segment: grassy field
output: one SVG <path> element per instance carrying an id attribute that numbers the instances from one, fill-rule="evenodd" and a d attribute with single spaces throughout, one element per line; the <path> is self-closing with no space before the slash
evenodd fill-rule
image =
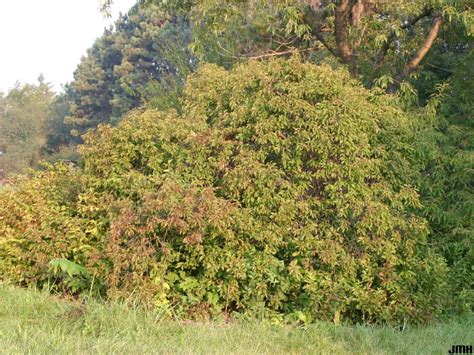
<path id="1" fill-rule="evenodd" d="M 0 285 L 0 353 L 9 354 L 100 354 L 115 353 L 142 354 L 146 353 L 177 354 L 203 353 L 240 354 L 264 353 L 275 354 L 446 354 L 453 344 L 474 344 L 474 317 L 467 318 L 422 328 L 410 328 L 402 332 L 388 327 L 338 326 L 326 323 L 320 323 L 302 328 L 287 326 L 277 326 L 259 322 L 192 324 L 174 321 L 162 321 L 159 313 L 147 312 L 117 304 L 102 304 L 95 302 L 83 304 L 61 300 L 36 291 L 23 290 Z"/>

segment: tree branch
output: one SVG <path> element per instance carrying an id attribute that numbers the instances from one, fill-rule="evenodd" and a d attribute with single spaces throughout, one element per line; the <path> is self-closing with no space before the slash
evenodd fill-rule
<path id="1" fill-rule="evenodd" d="M 410 61 L 405 65 L 403 69 L 394 79 L 394 83 L 388 86 L 387 91 L 389 93 L 393 93 L 399 88 L 401 83 L 415 70 L 426 55 L 428 53 L 437 37 L 441 27 L 445 19 L 440 15 L 436 15 L 433 19 L 432 25 L 428 34 L 425 40 L 422 45 L 418 50 Z"/>
<path id="2" fill-rule="evenodd" d="M 312 34 L 331 54 L 337 58 L 338 58 L 338 55 L 336 49 L 333 48 L 329 45 L 320 32 L 315 29 L 313 29 L 312 32 Z"/>
<path id="3" fill-rule="evenodd" d="M 236 56 L 226 49 L 218 42 L 217 43 L 221 50 L 222 50 L 228 53 L 227 54 L 221 53 L 218 54 L 224 57 L 236 59 L 255 60 L 284 55 L 295 53 L 299 53 L 313 51 L 319 49 L 316 47 L 312 47 L 304 49 L 292 48 L 287 50 L 281 51 L 274 51 L 267 53 L 259 54 L 261 55 L 249 56 L 242 55 L 240 56 Z"/>
<path id="4" fill-rule="evenodd" d="M 369 81 L 370 86 L 378 76 L 384 62 L 386 56 L 392 44 L 396 37 L 396 31 L 392 30 L 389 36 L 381 48 L 375 60 L 374 66 L 375 70 L 373 72 Z M 403 30 L 410 28 L 414 26 L 422 19 L 431 15 L 433 10 L 432 8 L 425 8 L 420 14 L 404 23 L 399 27 Z"/>
<path id="5" fill-rule="evenodd" d="M 302 49 L 298 49 L 296 48 L 283 51 L 267 53 L 255 56 L 250 56 L 244 58 L 251 60 L 255 60 L 267 58 L 276 56 L 280 56 L 288 54 L 304 52 L 313 51 L 317 49 L 316 47 L 312 47 L 310 48 Z"/>
<path id="6" fill-rule="evenodd" d="M 402 30 L 403 29 L 407 29 L 414 26 L 418 22 L 422 19 L 426 17 L 431 16 L 432 12 L 433 12 L 433 8 L 429 8 L 427 7 L 418 15 L 400 26 Z"/>

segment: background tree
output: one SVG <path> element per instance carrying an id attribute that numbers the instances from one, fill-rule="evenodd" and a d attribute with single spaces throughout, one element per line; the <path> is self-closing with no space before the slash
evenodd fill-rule
<path id="1" fill-rule="evenodd" d="M 50 114 L 50 105 L 53 101 L 54 95 L 49 84 L 45 82 L 43 77 L 41 76 L 36 84 L 29 84 L 21 85 L 17 83 L 16 86 L 5 95 L 0 95 L 0 151 L 3 151 L 5 158 L 5 169 L 7 174 L 23 172 L 27 168 L 36 165 L 40 159 L 42 151 L 46 143 L 46 123 Z"/>
<path id="2" fill-rule="evenodd" d="M 303 2 L 298 0 L 282 1 L 243 1 L 225 0 L 217 2 L 209 0 L 175 1 L 145 0 L 145 4 L 156 3 L 170 11 L 186 13 L 192 21 L 195 37 L 194 47 L 198 53 L 211 48 L 224 60 L 244 58 L 262 58 L 285 55 L 295 51 L 306 53 L 307 57 L 318 62 L 332 60 L 347 66 L 354 77 L 360 78 L 366 86 L 381 85 L 389 92 L 397 91 L 402 84 L 419 66 L 438 39 L 441 32 L 449 27 L 473 35 L 473 13 L 468 1 L 428 0 L 377 1 L 373 0 L 314 0 Z"/>
<path id="3" fill-rule="evenodd" d="M 71 115 L 66 118 L 65 123 L 71 125 L 71 132 L 73 136 L 78 136 L 83 133 L 89 128 L 94 127 L 101 123 L 109 122 L 112 115 L 113 109 L 110 103 L 113 97 L 113 93 L 115 90 L 115 83 L 113 70 L 115 65 L 121 63 L 121 54 L 114 46 L 113 34 L 112 30 L 106 30 L 103 36 L 98 39 L 94 44 L 92 48 L 88 50 L 88 55 L 84 57 L 74 73 L 74 81 L 69 85 L 68 96 L 71 105 L 70 107 Z"/>
<path id="4" fill-rule="evenodd" d="M 79 139 L 70 135 L 71 126 L 64 123 L 64 118 L 71 115 L 69 97 L 69 88 L 67 85 L 64 92 L 56 96 L 50 107 L 50 114 L 48 118 L 46 126 L 47 134 L 47 139 L 46 154 L 52 154 L 56 153 L 61 149 L 65 147 L 76 145 L 79 141 Z"/>
<path id="5" fill-rule="evenodd" d="M 72 135 L 78 136 L 101 123 L 116 123 L 124 113 L 149 101 L 155 106 L 162 108 L 176 106 L 179 93 L 187 75 L 196 68 L 197 63 L 187 47 L 192 38 L 188 22 L 182 18 L 165 14 L 153 5 L 142 8 L 135 5 L 128 14 L 122 16 L 116 23 L 114 29 L 107 30 L 102 37 L 98 39 L 76 70 L 74 76 L 74 81 L 70 84 L 66 95 L 71 103 L 70 114 L 66 119 L 66 123 L 72 126 Z"/>

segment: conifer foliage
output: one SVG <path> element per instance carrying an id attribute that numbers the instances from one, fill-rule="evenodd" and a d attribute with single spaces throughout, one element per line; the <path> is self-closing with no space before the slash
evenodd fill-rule
<path id="1" fill-rule="evenodd" d="M 163 14 L 155 5 L 144 8 L 134 6 L 128 14 L 124 15 L 115 23 L 115 27 L 107 30 L 92 46 L 75 71 L 73 81 L 69 84 L 66 93 L 71 106 L 69 115 L 65 121 L 70 127 L 73 136 L 77 137 L 101 123 L 117 123 L 126 112 L 153 99 L 153 106 L 167 108 L 175 103 L 174 97 L 181 89 L 186 77 L 196 68 L 196 61 L 187 47 L 191 39 L 191 33 L 187 21 L 182 18 Z"/>

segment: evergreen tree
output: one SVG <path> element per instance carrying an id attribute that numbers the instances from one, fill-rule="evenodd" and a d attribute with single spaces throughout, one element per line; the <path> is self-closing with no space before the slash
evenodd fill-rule
<path id="1" fill-rule="evenodd" d="M 47 145 L 45 151 L 46 155 L 56 154 L 59 150 L 76 145 L 79 141 L 79 137 L 73 137 L 70 133 L 71 127 L 63 121 L 66 117 L 71 115 L 69 97 L 68 91 L 70 90 L 68 86 L 65 87 L 65 92 L 56 96 L 50 107 L 50 114 L 46 123 L 47 137 Z"/>
<path id="2" fill-rule="evenodd" d="M 195 69 L 197 62 L 188 49 L 191 38 L 188 22 L 178 17 L 165 15 L 155 5 L 143 8 L 136 6 L 117 21 L 114 29 L 109 29 L 98 39 L 75 71 L 74 80 L 70 85 L 67 95 L 71 103 L 70 114 L 64 121 L 72 127 L 72 136 L 78 136 L 101 123 L 115 123 L 128 111 L 149 101 L 154 105 L 163 108 L 177 105 L 177 97 L 187 75 Z"/>

